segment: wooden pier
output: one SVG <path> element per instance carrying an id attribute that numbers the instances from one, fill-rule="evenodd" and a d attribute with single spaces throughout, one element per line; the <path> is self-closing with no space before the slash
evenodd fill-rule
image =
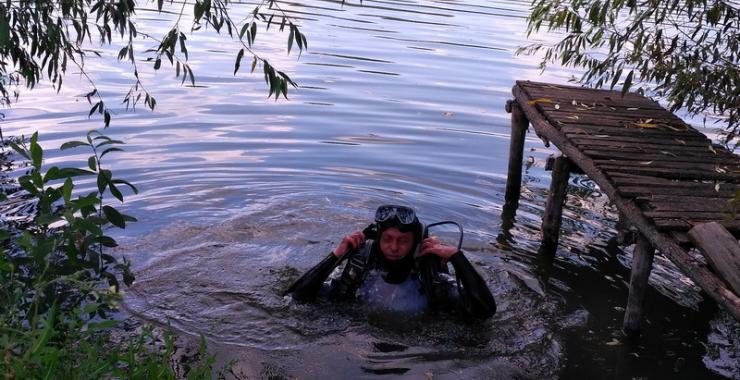
<path id="1" fill-rule="evenodd" d="M 626 333 L 638 332 L 643 303 L 655 249 L 672 261 L 713 299 L 740 321 L 740 245 L 740 215 L 731 215 L 729 202 L 740 188 L 740 158 L 719 145 L 714 144 L 703 135 L 654 101 L 637 94 L 584 88 L 518 80 L 513 89 L 514 100 L 507 103 L 507 109 L 512 115 L 512 135 L 505 207 L 516 209 L 520 192 L 524 137 L 529 124 L 546 144 L 553 143 L 563 154 L 548 165 L 552 167 L 552 180 L 543 220 L 541 254 L 553 253 L 557 247 L 563 206 L 570 174 L 577 171 L 584 173 L 597 184 L 619 210 L 620 218 L 617 224 L 621 236 L 633 236 L 636 244 L 633 255 L 629 293 L 623 326 Z M 698 247 L 706 259 L 689 253 L 690 247 Z"/>

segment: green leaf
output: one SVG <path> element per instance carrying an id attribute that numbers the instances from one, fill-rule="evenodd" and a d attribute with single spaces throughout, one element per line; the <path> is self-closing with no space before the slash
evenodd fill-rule
<path id="1" fill-rule="evenodd" d="M 138 194 L 139 191 L 138 190 L 134 185 L 125 180 L 119 179 L 114 179 L 113 181 L 112 179 L 112 183 L 117 184 L 124 184 L 128 186 L 135 194 Z"/>
<path id="2" fill-rule="evenodd" d="M 40 170 L 42 162 L 43 156 L 43 150 L 40 145 L 36 142 L 32 141 L 30 148 L 31 154 L 31 159 L 34 167 L 38 170 Z"/>
<path id="3" fill-rule="evenodd" d="M 3 13 L 0 17 L 0 48 L 4 51 L 10 44 L 10 28 L 8 20 Z"/>
<path id="4" fill-rule="evenodd" d="M 621 92 L 622 96 L 624 96 L 629 90 L 632 84 L 633 75 L 635 70 L 631 70 L 627 76 L 623 85 Z"/>
<path id="5" fill-rule="evenodd" d="M 251 39 L 250 44 L 253 44 L 256 37 L 257 31 L 257 27 L 256 22 L 252 22 L 251 27 L 251 31 L 250 29 L 251 35 L 250 33 Z"/>
<path id="6" fill-rule="evenodd" d="M 81 176 L 93 175 L 96 173 L 85 169 L 71 168 L 63 168 L 59 170 L 58 178 L 72 177 Z"/>
<path id="7" fill-rule="evenodd" d="M 111 180 L 108 184 L 111 194 L 121 202 L 123 202 L 123 196 L 119 189 L 116 187 L 112 181 Z"/>
<path id="8" fill-rule="evenodd" d="M 72 148 L 79 146 L 91 146 L 89 145 L 91 144 L 80 141 L 68 141 L 61 145 L 60 150 L 64 150 Z"/>
<path id="9" fill-rule="evenodd" d="M 107 236 L 101 236 L 97 238 L 94 240 L 106 247 L 117 247 L 118 245 L 116 241 L 112 238 Z"/>
<path id="10" fill-rule="evenodd" d="M 75 223 L 78 227 L 95 235 L 98 236 L 103 234 L 101 227 L 97 224 L 92 222 L 92 221 L 85 219 L 78 219 Z"/>
<path id="11" fill-rule="evenodd" d="M 120 228 L 125 228 L 125 220 L 121 214 L 117 210 L 110 206 L 106 205 L 102 209 L 107 219 L 114 225 Z"/>
<path id="12" fill-rule="evenodd" d="M 100 156 L 101 160 L 107 153 L 112 152 L 119 151 L 123 151 L 123 149 L 115 147 L 111 147 L 103 151 L 101 155 Z"/>
<path id="13" fill-rule="evenodd" d="M 13 150 L 27 160 L 31 159 L 27 151 L 24 147 L 19 145 L 12 141 L 7 141 L 8 145 L 10 145 Z"/>
<path id="14" fill-rule="evenodd" d="M 161 58 L 157 58 L 155 61 L 154 68 L 154 70 L 159 70 L 161 66 Z"/>
<path id="15" fill-rule="evenodd" d="M 101 322 L 90 322 L 88 325 L 88 331 L 91 331 L 104 330 L 112 328 L 118 325 L 118 321 L 114 320 L 105 320 Z M 160 2 L 163 0 L 159 0 Z"/>
<path id="16" fill-rule="evenodd" d="M 95 156 L 93 155 L 88 158 L 88 166 L 91 170 L 96 171 L 97 167 L 97 161 Z"/>
<path id="17" fill-rule="evenodd" d="M 60 178 L 59 176 L 59 172 L 60 172 L 59 168 L 55 166 L 54 166 L 50 168 L 49 168 L 46 173 L 43 180 L 44 183 Z"/>
<path id="18" fill-rule="evenodd" d="M 3 230 L 0 230 L 0 242 L 7 240 L 11 238 L 11 234 L 7 231 Z"/>
<path id="19" fill-rule="evenodd" d="M 242 49 L 238 52 L 236 59 L 234 71 L 234 76 L 237 73 L 240 67 L 240 63 L 244 55 L 245 51 L 246 50 Z"/>
<path id="20" fill-rule="evenodd" d="M 239 34 L 239 37 L 242 38 L 244 37 L 244 35 L 248 29 L 250 24 L 249 23 L 245 23 L 242 27 Z"/>
<path id="21" fill-rule="evenodd" d="M 84 197 L 80 197 L 77 199 L 73 201 L 71 201 L 72 205 L 78 209 L 82 209 L 82 208 L 96 205 L 100 200 L 96 197 L 98 196 L 91 195 L 90 196 Z"/>
<path id="22" fill-rule="evenodd" d="M 294 31 L 293 26 L 291 23 L 290 30 L 290 31 L 288 39 L 288 53 L 289 55 L 293 44 L 294 36 Z"/>
<path id="23" fill-rule="evenodd" d="M 98 190 L 100 194 L 103 194 L 108 184 L 108 180 L 103 169 L 102 171 L 98 172 L 97 179 L 97 184 Z"/>
<path id="24" fill-rule="evenodd" d="M 65 182 L 62 189 L 63 196 L 65 203 L 69 203 L 71 199 L 71 197 L 72 191 L 74 186 L 72 180 L 68 177 L 65 181 Z"/>

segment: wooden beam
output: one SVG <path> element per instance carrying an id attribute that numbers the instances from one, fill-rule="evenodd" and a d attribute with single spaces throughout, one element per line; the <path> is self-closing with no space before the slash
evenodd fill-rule
<path id="1" fill-rule="evenodd" d="M 648 241 L 665 255 L 693 280 L 713 299 L 728 310 L 736 319 L 740 320 L 740 297 L 736 295 L 703 264 L 691 256 L 673 239 L 659 232 L 655 226 L 647 218 L 643 216 L 641 210 L 631 201 L 621 197 L 617 190 L 602 171 L 596 167 L 593 161 L 570 142 L 533 107 L 526 103 L 531 99 L 525 91 L 518 84 L 513 87 L 513 92 L 522 110 L 537 132 L 545 137 L 557 146 L 565 155 L 578 164 L 581 168 L 600 188 L 609 198 L 618 209 L 628 217 L 633 225 L 646 237 Z"/>
<path id="2" fill-rule="evenodd" d="M 740 294 L 740 246 L 737 239 L 730 234 L 723 226 L 715 222 L 709 222 L 696 225 L 688 232 L 689 237 L 700 250 L 706 258 L 710 265 L 720 277 L 726 281 L 736 294 Z"/>
<path id="3" fill-rule="evenodd" d="M 555 253 L 559 239 L 560 230 L 562 218 L 562 211 L 567 195 L 567 190 L 570 173 L 571 164 L 569 159 L 563 156 L 554 159 L 552 167 L 552 179 L 543 218 L 541 232 L 542 230 L 540 253 L 550 255 Z"/>
<path id="4" fill-rule="evenodd" d="M 518 204 L 521 191 L 522 169 L 524 144 L 527 130 L 529 125 L 529 121 L 515 101 L 509 101 L 507 104 L 507 111 L 511 112 L 511 133 L 507 179 L 505 198 L 505 208 L 515 210 Z"/>
<path id="5" fill-rule="evenodd" d="M 638 237 L 633 253 L 628 300 L 623 322 L 623 330 L 628 335 L 636 335 L 640 330 L 640 323 L 646 290 L 648 286 L 648 281 L 652 265 L 655 248 L 641 233 Z"/>

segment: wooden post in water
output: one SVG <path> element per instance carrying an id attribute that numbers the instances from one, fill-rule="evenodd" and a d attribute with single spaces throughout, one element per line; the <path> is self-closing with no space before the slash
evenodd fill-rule
<path id="1" fill-rule="evenodd" d="M 552 178 L 548 198 L 543 216 L 542 229 L 541 246 L 538 253 L 545 254 L 554 254 L 558 244 L 560 227 L 562 218 L 562 210 L 566 199 L 569 176 L 570 176 L 571 166 L 570 160 L 567 157 L 561 156 L 554 159 L 552 170 Z"/>
<path id="2" fill-rule="evenodd" d="M 511 113 L 511 134 L 508 169 L 504 209 L 510 211 L 512 218 L 518 205 L 521 189 L 523 156 L 524 144 L 527 130 L 529 125 L 529 121 L 517 103 L 510 99 L 506 104 L 506 110 Z"/>
<path id="3" fill-rule="evenodd" d="M 623 329 L 626 334 L 635 336 L 640 330 L 640 323 L 646 290 L 648 285 L 648 280 L 652 265 L 655 248 L 644 235 L 639 234 L 634 248 L 631 273 L 629 293 L 623 324 Z"/>

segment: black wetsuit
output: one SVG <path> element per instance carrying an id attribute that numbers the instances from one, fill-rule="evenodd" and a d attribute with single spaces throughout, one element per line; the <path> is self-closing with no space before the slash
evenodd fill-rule
<path id="1" fill-rule="evenodd" d="M 486 283 L 460 250 L 448 260 L 453 265 L 456 275 L 457 287 L 452 277 L 443 273 L 435 273 L 441 279 L 435 283 L 446 288 L 441 291 L 425 292 L 425 296 L 428 300 L 431 309 L 444 309 L 448 311 L 459 312 L 465 315 L 478 318 L 488 318 L 494 315 L 496 311 L 496 303 Z M 297 300 L 312 300 L 321 293 L 333 298 L 354 298 L 359 284 L 348 289 L 341 279 L 335 279 L 327 284 L 324 283 L 341 261 L 331 252 L 327 257 L 311 269 L 294 283 L 285 293 L 290 294 Z M 360 278 L 364 278 L 366 272 L 374 269 L 383 271 L 383 277 L 387 283 L 395 284 L 403 282 L 410 276 L 420 277 L 414 262 L 410 256 L 394 263 L 386 260 L 375 245 L 371 249 L 367 263 L 361 270 Z M 346 276 L 348 271 L 346 267 L 342 275 Z M 347 266 L 351 265 L 352 261 L 350 257 Z"/>

